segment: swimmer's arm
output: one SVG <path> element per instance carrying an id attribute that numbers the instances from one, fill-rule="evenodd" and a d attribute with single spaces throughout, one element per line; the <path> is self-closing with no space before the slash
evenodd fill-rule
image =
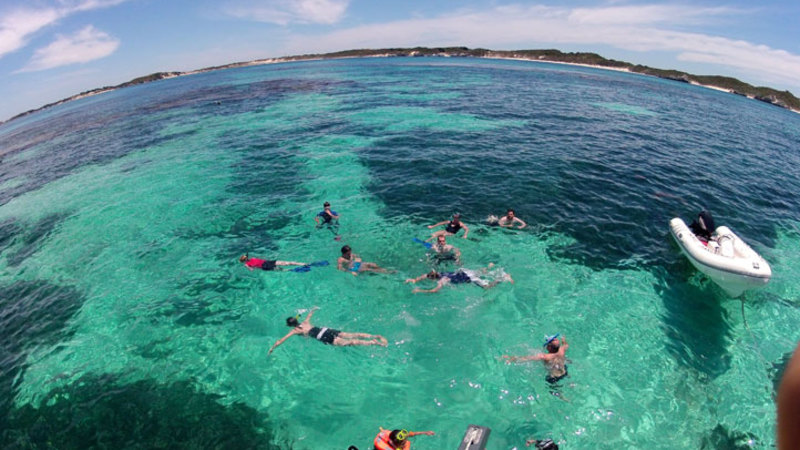
<path id="1" fill-rule="evenodd" d="M 443 286 L 446 282 L 444 278 L 438 282 L 436 287 L 433 288 L 428 290 L 420 289 L 418 288 L 413 290 L 412 293 L 434 293 L 439 291 Z"/>
<path id="2" fill-rule="evenodd" d="M 463 238 L 465 238 L 466 239 L 469 232 L 469 228 L 462 222 L 461 221 L 461 225 L 465 232 L 464 233 Z"/>
<path id="3" fill-rule="evenodd" d="M 332 221 L 333 219 L 338 220 L 340 216 L 339 214 L 332 211 L 331 212 L 330 214 Z"/>
<path id="4" fill-rule="evenodd" d="M 418 277 L 411 279 L 413 278 L 406 279 L 405 283 L 415 283 L 424 279 L 425 277 L 426 279 L 427 274 L 423 274 Z"/>
<path id="5" fill-rule="evenodd" d="M 517 228 L 521 229 L 526 227 L 528 225 L 522 219 L 518 218 L 515 217 L 515 221 L 519 223 L 521 225 Z"/>
<path id="6" fill-rule="evenodd" d="M 433 225 L 429 225 L 428 228 L 431 229 L 448 223 L 450 221 L 444 221 L 437 223 Z"/>
<path id="7" fill-rule="evenodd" d="M 460 264 L 461 254 L 460 250 L 457 248 L 453 247 L 453 252 L 455 256 L 456 262 L 458 264 Z"/>
<path id="8" fill-rule="evenodd" d="M 341 257 L 337 259 L 337 268 L 338 270 L 343 271 L 345 270 L 343 266 L 343 261 L 345 261 L 343 257 L 342 259 Z"/>
<path id="9" fill-rule="evenodd" d="M 310 320 L 316 310 L 320 309 L 319 308 L 315 306 L 309 312 L 303 323 L 309 323 L 310 325 Z"/>
<path id="10" fill-rule="evenodd" d="M 319 219 L 319 214 L 314 217 L 314 220 L 318 226 L 320 224 Z"/>
<path id="11" fill-rule="evenodd" d="M 432 431 L 409 431 L 409 437 L 412 437 L 418 435 L 425 435 L 432 436 L 436 434 Z"/>
<path id="12" fill-rule="evenodd" d="M 290 337 L 298 332 L 294 329 L 282 338 L 275 342 L 275 343 L 270 349 L 268 353 L 269 354 L 271 354 L 276 347 L 280 345 Z"/>
<path id="13" fill-rule="evenodd" d="M 561 341 L 562 339 L 562 344 L 559 349 L 559 351 L 558 353 L 562 356 L 564 356 L 566 351 L 569 347 L 569 345 L 566 340 L 565 337 L 562 336 Z"/>
<path id="14" fill-rule="evenodd" d="M 538 360 L 544 359 L 545 355 L 541 354 L 522 356 L 518 357 L 514 356 L 502 355 L 503 358 L 510 362 L 522 362 Z"/>

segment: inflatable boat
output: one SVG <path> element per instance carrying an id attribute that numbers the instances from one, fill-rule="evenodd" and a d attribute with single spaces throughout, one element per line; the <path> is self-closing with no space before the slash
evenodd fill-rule
<path id="1" fill-rule="evenodd" d="M 714 235 L 706 242 L 697 235 L 679 218 L 673 218 L 670 222 L 670 230 L 673 237 L 683 252 L 695 268 L 709 277 L 731 297 L 737 297 L 748 290 L 762 287 L 767 284 L 771 277 L 771 269 L 768 263 L 727 227 L 723 226 L 716 228 Z"/>

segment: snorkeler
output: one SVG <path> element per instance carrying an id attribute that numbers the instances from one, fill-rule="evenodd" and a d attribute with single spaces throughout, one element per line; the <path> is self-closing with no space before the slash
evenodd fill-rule
<path id="1" fill-rule="evenodd" d="M 566 361 L 565 352 L 570 347 L 563 336 L 560 341 L 558 333 L 553 336 L 548 338 L 543 346 L 547 348 L 547 353 L 540 353 L 533 355 L 519 357 L 504 355 L 501 356 L 509 363 L 517 361 L 522 362 L 539 360 L 543 361 L 548 371 L 549 375 L 545 378 L 548 383 L 554 384 L 568 375 Z"/>
<path id="2" fill-rule="evenodd" d="M 389 273 L 390 271 L 377 265 L 377 264 L 369 262 L 363 262 L 359 256 L 353 253 L 349 245 L 345 245 L 341 249 L 342 256 L 339 257 L 337 261 L 337 269 L 343 271 L 349 271 L 352 275 L 356 276 L 361 272 L 370 272 Z"/>
<path id="3" fill-rule="evenodd" d="M 324 224 L 331 224 L 334 220 L 338 220 L 340 216 L 336 211 L 331 210 L 330 202 L 325 201 L 323 205 L 324 210 L 320 212 L 313 218 L 319 227 Z M 322 218 L 322 223 L 320 223 L 320 218 Z"/>
<path id="4" fill-rule="evenodd" d="M 480 276 L 488 273 L 489 269 L 493 268 L 495 264 L 491 263 L 487 267 L 478 271 L 460 268 L 454 272 L 438 272 L 433 270 L 416 278 L 408 278 L 404 283 L 416 283 L 425 279 L 438 280 L 437 284 L 434 288 L 425 290 L 417 288 L 412 291 L 412 293 L 433 293 L 438 292 L 441 288 L 447 284 L 451 284 L 473 283 L 485 289 L 493 287 L 503 281 L 508 281 L 513 284 L 514 282 L 510 275 L 499 269 L 499 273 L 491 274 L 497 276 L 499 275 L 500 279 L 496 279 L 492 281 L 487 281 Z"/>
<path id="5" fill-rule="evenodd" d="M 313 313 L 319 308 L 315 307 L 309 311 L 307 316 L 302 323 L 298 322 L 299 315 L 287 318 L 286 321 L 287 326 L 293 327 L 289 333 L 277 341 L 270 349 L 268 353 L 271 354 L 275 348 L 294 335 L 301 335 L 313 338 L 325 344 L 337 346 L 365 346 L 378 345 L 386 347 L 389 342 L 382 336 L 363 333 L 350 333 L 332 329 L 325 327 L 313 327 L 310 322 Z"/>
<path id="6" fill-rule="evenodd" d="M 315 216 L 314 219 L 317 224 L 315 228 L 320 228 L 326 225 L 329 230 L 335 235 L 335 240 L 339 241 L 342 237 L 338 234 L 339 230 L 339 220 L 340 215 L 335 211 L 331 210 L 330 203 L 326 201 L 323 205 L 324 209 Z M 320 222 L 320 218 L 322 218 L 322 222 Z"/>
<path id="7" fill-rule="evenodd" d="M 268 271 L 272 271 L 278 269 L 279 266 L 308 266 L 309 264 L 301 262 L 271 260 L 267 260 L 256 258 L 249 258 L 247 254 L 240 256 L 239 261 L 245 264 L 246 267 L 251 271 L 257 268 Z"/>
<path id="8" fill-rule="evenodd" d="M 460 221 L 460 217 L 461 217 L 459 213 L 455 213 L 452 220 L 448 221 L 443 221 L 427 227 L 430 229 L 435 228 L 442 225 L 446 225 L 445 229 L 434 232 L 430 238 L 425 241 L 430 241 L 436 238 L 440 235 L 448 236 L 451 235 L 455 235 L 460 229 L 464 228 L 464 233 L 463 238 L 467 238 L 469 229 L 464 223 Z"/>
<path id="9" fill-rule="evenodd" d="M 432 436 L 436 433 L 432 431 L 420 431 L 416 432 L 403 429 L 386 430 L 379 426 L 380 431 L 374 441 L 374 450 L 394 450 L 399 449 L 406 450 L 410 450 L 410 443 L 408 438 L 418 435 L 425 435 Z"/>
<path id="10" fill-rule="evenodd" d="M 508 209 L 507 214 L 498 220 L 497 225 L 501 227 L 513 227 L 515 223 L 519 224 L 518 229 L 526 228 L 527 224 L 523 220 L 515 216 L 515 211 L 512 209 Z"/>
<path id="11" fill-rule="evenodd" d="M 460 264 L 461 253 L 459 249 L 449 244 L 447 244 L 445 235 L 438 235 L 436 243 L 432 245 L 431 249 L 436 262 L 439 262 L 447 260 L 455 260 L 456 264 Z"/>

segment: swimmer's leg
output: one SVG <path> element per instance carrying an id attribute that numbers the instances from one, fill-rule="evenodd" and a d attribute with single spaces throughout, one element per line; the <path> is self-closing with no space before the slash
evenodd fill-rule
<path id="1" fill-rule="evenodd" d="M 276 266 L 292 266 L 290 265 L 305 266 L 309 264 L 303 262 L 285 261 L 276 261 Z"/>
<path id="2" fill-rule="evenodd" d="M 377 345 L 387 347 L 387 342 L 385 338 L 382 338 L 382 340 L 376 339 L 369 340 L 347 339 L 342 339 L 340 332 L 340 336 L 338 336 L 334 339 L 333 344 L 335 346 L 370 346 Z"/>
<path id="3" fill-rule="evenodd" d="M 374 263 L 366 262 L 362 264 L 360 270 L 363 271 L 369 271 L 381 273 L 390 273 L 391 271 L 387 269 L 381 267 Z"/>

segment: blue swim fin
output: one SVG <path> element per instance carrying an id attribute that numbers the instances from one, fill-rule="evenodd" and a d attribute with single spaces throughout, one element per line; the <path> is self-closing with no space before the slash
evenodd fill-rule
<path id="1" fill-rule="evenodd" d="M 305 272 L 309 272 L 311 269 L 309 265 L 304 265 L 306 266 L 301 266 L 290 270 L 293 272 L 299 272 L 297 273 Z"/>
<path id="2" fill-rule="evenodd" d="M 325 260 L 321 261 L 318 261 L 310 263 L 310 266 L 315 267 L 320 267 L 329 265 L 329 262 Z"/>
<path id="3" fill-rule="evenodd" d="M 414 237 L 413 240 L 415 242 L 424 245 L 426 248 L 431 249 L 433 245 L 432 244 L 419 239 L 419 238 Z"/>

